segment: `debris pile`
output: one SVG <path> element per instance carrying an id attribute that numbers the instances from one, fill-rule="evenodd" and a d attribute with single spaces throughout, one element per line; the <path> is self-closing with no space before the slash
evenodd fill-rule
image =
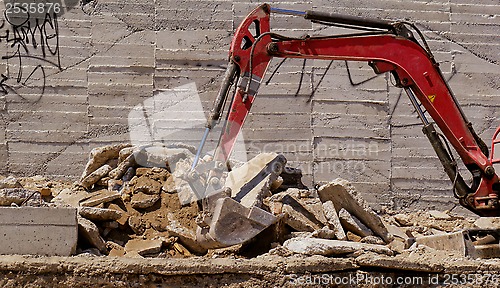
<path id="1" fill-rule="evenodd" d="M 196 226 L 195 221 L 198 211 L 197 202 L 181 205 L 171 173 L 177 163 L 193 157 L 193 147 L 178 144 L 174 147 L 152 146 L 141 149 L 127 145 L 113 145 L 93 149 L 80 180 L 72 189 L 64 189 L 51 202 L 78 207 L 78 228 L 80 237 L 78 253 L 89 253 L 97 255 L 136 257 L 178 257 L 189 256 L 193 253 L 202 254 L 207 252 L 196 245 L 194 231 Z"/>
<path id="2" fill-rule="evenodd" d="M 39 176 L 18 179 L 11 176 L 0 180 L 0 206 L 77 207 L 78 243 L 76 254 L 158 258 L 185 257 L 196 255 L 205 257 L 275 255 L 284 256 L 297 255 L 320 255 L 330 257 L 356 257 L 366 252 L 391 256 L 408 253 L 416 249 L 445 250 L 460 257 L 489 258 L 500 256 L 499 233 L 500 224 L 497 218 L 470 219 L 438 211 L 399 213 L 387 210 L 383 215 L 376 214 L 348 181 L 339 178 L 311 190 L 301 183 L 301 170 L 286 167 L 286 159 L 281 155 L 270 153 L 261 154 L 247 162 L 236 165 L 229 173 L 225 172 L 220 179 L 223 189 L 206 199 L 198 199 L 188 183 L 182 179 L 189 171 L 195 148 L 185 145 L 135 147 L 125 144 L 107 146 L 94 149 L 79 181 L 72 184 L 59 181 L 51 181 Z M 206 157 L 200 165 L 212 160 Z M 238 239 L 251 239 L 244 243 Z M 202 208 L 211 207 L 208 212 Z"/>

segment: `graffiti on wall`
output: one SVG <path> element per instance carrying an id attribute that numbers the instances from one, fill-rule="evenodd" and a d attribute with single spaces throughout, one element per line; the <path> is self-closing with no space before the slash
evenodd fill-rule
<path id="1" fill-rule="evenodd" d="M 21 3 L 7 3 L 6 8 L 0 21 L 0 45 L 7 46 L 6 52 L 2 53 L 0 64 L 6 63 L 9 68 L 6 73 L 0 74 L 0 93 L 5 94 L 13 94 L 23 97 L 22 95 L 35 95 L 36 100 L 44 94 L 46 87 L 47 68 L 62 70 L 60 58 L 59 37 L 59 30 L 57 16 L 61 9 L 60 5 L 49 3 L 43 3 L 52 5 L 43 6 L 17 5 Z"/>

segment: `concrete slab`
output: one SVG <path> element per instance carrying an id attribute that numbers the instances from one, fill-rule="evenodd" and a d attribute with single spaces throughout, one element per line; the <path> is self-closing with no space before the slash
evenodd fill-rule
<path id="1" fill-rule="evenodd" d="M 431 215 L 429 216 L 433 217 L 434 219 L 441 220 L 447 220 L 451 219 L 451 216 L 444 212 L 435 210 L 431 210 L 427 212 Z"/>
<path id="2" fill-rule="evenodd" d="M 325 213 L 326 218 L 328 221 L 328 225 L 335 233 L 337 239 L 340 240 L 346 240 L 347 238 L 342 226 L 338 217 L 338 215 L 332 202 L 333 201 L 326 201 L 323 205 L 324 215 Z"/>
<path id="3" fill-rule="evenodd" d="M 476 252 L 470 236 L 467 231 L 460 231 L 456 232 L 439 235 L 424 236 L 415 238 L 415 242 L 418 244 L 424 245 L 437 250 L 455 251 L 460 253 L 460 255 L 465 256 L 476 257 Z"/>
<path id="4" fill-rule="evenodd" d="M 109 165 L 104 165 L 99 168 L 81 180 L 80 185 L 82 186 L 86 189 L 88 189 L 102 178 L 106 176 L 112 169 L 113 168 Z"/>
<path id="5" fill-rule="evenodd" d="M 90 174 L 95 171 L 109 160 L 114 158 L 118 158 L 120 150 L 132 146 L 129 144 L 118 144 L 114 145 L 110 145 L 102 147 L 95 148 L 91 151 L 90 156 L 89 162 L 88 162 L 80 179 L 82 180 Z"/>
<path id="6" fill-rule="evenodd" d="M 98 208 L 94 207 L 85 207 L 83 206 L 78 209 L 79 214 L 83 217 L 88 219 L 92 221 L 111 221 L 120 219 L 123 215 L 123 212 L 120 211 L 115 209 Z"/>
<path id="7" fill-rule="evenodd" d="M 295 230 L 301 232 L 312 232 L 318 230 L 322 228 L 319 224 L 314 222 L 309 218 L 304 214 L 298 211 L 305 211 L 307 210 L 301 206 L 301 210 L 297 211 L 297 206 L 292 206 L 284 203 L 283 208 L 283 212 L 286 214 L 285 223 Z"/>
<path id="8" fill-rule="evenodd" d="M 77 209 L 71 208 L 24 207 L 20 208 L 8 207 L 0 207 L 0 233 L 2 241 L 2 245 L 0 245 L 0 254 L 26 254 L 56 256 L 69 256 L 75 253 L 77 244 L 78 227 L 77 224 Z"/>
<path id="9" fill-rule="evenodd" d="M 79 216 L 77 219 L 78 223 L 78 230 L 81 236 L 87 240 L 90 244 L 98 249 L 101 253 L 107 254 L 108 252 L 104 241 L 100 234 L 97 226 L 91 221 L 85 218 Z"/>
<path id="10" fill-rule="evenodd" d="M 161 250 L 161 246 L 162 248 L 163 241 L 159 239 L 155 240 L 133 239 L 129 240 L 125 246 L 125 250 L 127 254 L 131 252 L 136 252 L 140 255 L 143 256 L 148 254 L 152 254 L 159 253 Z"/>
<path id="11" fill-rule="evenodd" d="M 408 236 L 403 229 L 397 226 L 389 224 L 385 224 L 385 225 L 389 232 L 390 233 L 395 237 L 398 237 L 404 241 L 405 241 L 409 238 Z"/>
<path id="12" fill-rule="evenodd" d="M 157 195 L 150 195 L 140 192 L 138 193 L 133 195 L 130 202 L 132 207 L 136 209 L 145 209 L 150 207 L 160 200 L 160 195 L 156 194 Z"/>
<path id="13" fill-rule="evenodd" d="M 362 237 L 365 237 L 373 235 L 373 232 L 367 227 L 356 217 L 352 215 L 346 210 L 343 207 L 339 212 L 339 218 L 342 225 L 345 229 L 354 233 Z"/>
<path id="14" fill-rule="evenodd" d="M 96 206 L 102 203 L 105 203 L 110 202 L 121 197 L 121 193 L 114 191 L 108 191 L 107 189 L 103 189 L 89 194 L 90 197 L 84 201 L 79 204 L 82 206 L 91 207 Z"/>
<path id="15" fill-rule="evenodd" d="M 380 236 L 387 244 L 393 240 L 393 236 L 388 231 L 381 219 L 371 208 L 351 184 L 346 180 L 338 178 L 327 184 L 322 186 L 317 190 L 320 198 L 323 203 L 331 200 L 333 203 L 337 211 L 343 208 L 347 210 L 351 214 L 355 216 L 359 219 L 378 236 Z"/>
<path id="16" fill-rule="evenodd" d="M 392 251 L 386 246 L 380 245 L 361 243 L 346 241 L 312 238 L 293 238 L 284 242 L 283 246 L 293 252 L 308 255 L 322 255 L 326 256 L 348 254 L 357 251 L 370 251 L 388 255 L 392 255 Z"/>
<path id="17" fill-rule="evenodd" d="M 474 225 L 482 229 L 500 229 L 500 217 L 479 217 L 474 223 Z"/>

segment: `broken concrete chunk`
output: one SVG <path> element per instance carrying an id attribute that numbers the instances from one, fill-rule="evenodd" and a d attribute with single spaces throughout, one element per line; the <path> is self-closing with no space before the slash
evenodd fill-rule
<path id="1" fill-rule="evenodd" d="M 400 238 L 395 237 L 395 239 L 387 245 L 390 249 L 397 253 L 401 253 L 405 250 L 406 246 L 406 242 L 404 241 Z"/>
<path id="2" fill-rule="evenodd" d="M 145 209 L 150 207 L 154 205 L 160 200 L 160 194 L 150 195 L 140 192 L 139 193 L 132 195 L 131 202 L 130 202 L 132 207 L 136 209 Z"/>
<path id="3" fill-rule="evenodd" d="M 289 232 L 285 237 L 286 241 L 287 239 L 296 238 L 309 238 L 313 237 L 313 233 L 315 232 Z M 320 237 L 315 237 L 318 238 L 322 238 Z M 318 229 L 317 231 L 319 231 Z"/>
<path id="4" fill-rule="evenodd" d="M 270 191 L 272 183 L 276 181 L 283 168 L 286 163 L 286 160 L 283 155 L 279 155 L 275 153 L 261 153 L 238 168 L 232 170 L 228 175 L 224 186 L 231 188 L 232 194 L 232 198 L 237 200 L 244 206 L 248 208 L 253 206 L 262 207 L 262 202 L 265 197 L 272 196 Z"/>
<path id="5" fill-rule="evenodd" d="M 500 229 L 500 217 L 479 217 L 474 223 L 475 226 L 482 229 Z"/>
<path id="6" fill-rule="evenodd" d="M 30 206 L 37 207 L 46 206 L 46 204 L 42 201 L 40 192 L 34 190 L 30 190 L 22 188 L 5 188 L 0 190 L 0 206 L 12 206 L 10 205 L 19 206 Z"/>
<path id="7" fill-rule="evenodd" d="M 312 238 L 293 238 L 284 242 L 283 246 L 293 252 L 296 253 L 308 255 L 322 255 L 327 256 L 342 255 L 361 250 L 364 251 L 368 251 L 388 255 L 392 255 L 392 251 L 388 247 L 381 245 L 351 242 L 347 241 Z"/>
<path id="8" fill-rule="evenodd" d="M 320 224 L 315 223 L 312 221 L 305 215 L 297 211 L 294 207 L 284 203 L 282 210 L 285 214 L 285 223 L 292 228 L 297 231 L 308 232 L 312 232 L 321 228 Z"/>
<path id="9" fill-rule="evenodd" d="M 336 235 L 334 231 L 329 228 L 330 227 L 325 226 L 319 230 L 312 232 L 311 237 L 317 238 L 328 239 L 336 239 Z"/>
<path id="10" fill-rule="evenodd" d="M 18 179 L 12 176 L 7 176 L 9 177 L 0 180 L 0 189 L 7 188 L 22 188 L 22 185 L 19 183 Z"/>
<path id="11" fill-rule="evenodd" d="M 134 192 L 143 192 L 143 193 L 152 195 L 155 194 L 159 194 L 162 184 L 157 181 L 151 179 L 145 176 L 140 176 L 135 182 L 134 188 Z"/>
<path id="12" fill-rule="evenodd" d="M 176 185 L 174 180 L 173 178 L 175 177 L 168 177 L 163 183 L 161 190 L 167 193 L 171 193 L 172 194 L 177 192 L 176 187 Z"/>
<path id="13" fill-rule="evenodd" d="M 181 254 L 185 256 L 192 256 L 192 255 L 189 251 L 189 250 L 184 247 L 184 246 L 179 243 L 175 243 L 172 245 L 175 250 Z"/>
<path id="14" fill-rule="evenodd" d="M 89 193 L 89 198 L 80 203 L 81 206 L 92 207 L 97 206 L 104 203 L 110 202 L 121 197 L 120 193 L 119 193 L 115 191 L 108 191 L 107 189 L 103 189 L 92 193 Z"/>
<path id="15" fill-rule="evenodd" d="M 106 244 L 107 249 L 110 251 L 108 255 L 108 256 L 115 257 L 121 257 L 125 255 L 125 251 L 124 247 L 123 247 L 118 244 L 111 241 L 107 241 Z"/>
<path id="16" fill-rule="evenodd" d="M 301 190 L 292 188 L 285 191 L 274 194 L 266 199 L 269 203 L 274 202 L 278 202 L 282 203 L 284 198 L 287 197 L 291 197 L 295 199 L 296 199 L 296 201 L 301 198 L 300 195 L 300 191 Z"/>
<path id="17" fill-rule="evenodd" d="M 348 241 L 359 242 L 361 241 L 362 237 L 358 235 L 351 232 L 352 231 L 347 231 L 346 236 Z"/>
<path id="18" fill-rule="evenodd" d="M 471 240 L 469 233 L 466 231 L 459 231 L 457 232 L 444 234 L 442 235 L 435 235 L 418 237 L 414 239 L 417 244 L 422 245 L 438 250 L 454 251 L 458 253 L 463 256 L 469 256 L 475 258 L 476 256 L 474 246 Z"/>
<path id="19" fill-rule="evenodd" d="M 350 214 L 355 216 L 359 219 L 378 236 L 380 236 L 387 244 L 394 238 L 388 231 L 381 219 L 371 208 L 351 184 L 346 180 L 340 178 L 322 186 L 317 191 L 322 202 L 332 201 L 337 211 L 343 208 L 347 210 Z"/>
<path id="20" fill-rule="evenodd" d="M 270 189 L 273 191 L 277 190 L 281 185 L 283 182 L 283 178 L 279 177 L 275 180 L 275 181 L 271 183 Z"/>
<path id="21" fill-rule="evenodd" d="M 128 147 L 124 148 L 119 151 L 118 159 L 118 163 L 120 163 L 124 161 L 127 157 L 134 153 L 134 150 L 138 148 L 136 147 L 132 146 L 134 147 Z"/>
<path id="22" fill-rule="evenodd" d="M 403 229 L 394 225 L 386 224 L 386 227 L 391 234 L 396 237 L 398 237 L 404 241 L 408 239 L 409 237 Z"/>
<path id="23" fill-rule="evenodd" d="M 121 180 L 109 179 L 107 183 L 108 189 L 110 191 L 119 191 L 121 188 L 123 184 L 123 181 Z"/>
<path id="24" fill-rule="evenodd" d="M 304 207 L 305 208 L 314 215 L 314 218 L 324 225 L 327 225 L 328 222 L 325 215 L 322 203 L 321 202 L 318 198 L 303 198 L 299 199 L 299 201 Z"/>
<path id="25" fill-rule="evenodd" d="M 118 179 L 122 177 L 127 171 L 130 167 L 132 167 L 136 165 L 136 160 L 135 162 L 134 154 L 131 154 L 123 161 L 119 163 L 118 167 L 114 169 L 109 172 L 109 176 L 113 179 Z"/>
<path id="26" fill-rule="evenodd" d="M 339 218 L 342 225 L 345 229 L 354 233 L 362 237 L 373 235 L 373 232 L 367 227 L 356 217 L 352 215 L 346 210 L 343 207 L 339 212 Z"/>
<path id="27" fill-rule="evenodd" d="M 106 248 L 106 245 L 104 241 L 100 235 L 97 227 L 93 222 L 89 220 L 79 216 L 78 218 L 77 216 L 78 226 L 78 230 L 79 234 L 89 242 L 89 244 L 97 248 L 101 252 L 107 254 L 108 252 Z"/>
<path id="28" fill-rule="evenodd" d="M 347 238 L 339 219 L 336 211 L 332 201 L 327 201 L 323 203 L 323 210 L 326 218 L 328 222 L 328 227 L 334 231 L 336 239 L 341 240 L 346 240 Z"/>
<path id="29" fill-rule="evenodd" d="M 150 145 L 146 146 L 140 147 L 134 151 L 135 158 L 137 163 L 141 166 L 146 167 L 161 167 L 166 168 L 170 171 L 175 170 L 177 162 L 182 159 L 190 159 L 195 156 L 187 149 L 183 148 L 171 148 L 160 145 Z"/>
<path id="30" fill-rule="evenodd" d="M 132 251 L 130 252 L 125 254 L 124 257 L 131 258 L 136 258 L 134 259 L 140 258 L 138 259 L 143 259 L 144 257 L 140 255 L 140 254 L 136 252 L 138 251 Z"/>
<path id="31" fill-rule="evenodd" d="M 441 220 L 447 220 L 451 219 L 451 216 L 444 212 L 439 211 L 435 210 L 431 210 L 427 212 L 431 215 L 430 216 L 434 218 L 434 219 Z"/>
<path id="32" fill-rule="evenodd" d="M 174 221 L 173 215 L 168 214 L 168 218 L 170 219 L 170 224 L 165 227 L 165 230 L 169 232 L 170 236 L 178 237 L 180 242 L 187 248 L 192 252 L 198 254 L 204 254 L 208 251 L 197 243 L 195 234 L 186 228 L 182 227 L 175 219 Z"/>
<path id="33" fill-rule="evenodd" d="M 80 206 L 80 202 L 85 199 L 88 199 L 91 194 L 90 194 L 82 189 L 80 190 L 65 188 L 55 197 L 51 201 L 52 203 L 59 204 L 65 204 L 69 205 L 73 207 L 78 207 Z"/>
<path id="34" fill-rule="evenodd" d="M 88 189 L 94 184 L 107 175 L 112 169 L 112 167 L 108 165 L 104 165 L 99 168 L 91 173 L 87 176 L 81 180 L 80 185 L 86 189 Z"/>
<path id="35" fill-rule="evenodd" d="M 81 216 L 87 219 L 94 221 L 111 221 L 116 220 L 122 217 L 123 213 L 117 210 L 111 209 L 100 208 L 90 207 L 79 207 L 78 211 L 80 215 Z"/>
<path id="36" fill-rule="evenodd" d="M 130 144 L 118 144 L 114 145 L 110 145 L 102 147 L 94 148 L 90 153 L 90 159 L 88 162 L 80 179 L 81 181 L 90 174 L 105 164 L 109 160 L 114 158 L 118 158 L 120 150 L 126 147 L 130 147 Z"/>
<path id="37" fill-rule="evenodd" d="M 397 214 L 392 217 L 401 225 L 404 226 L 413 226 L 414 223 L 413 222 L 409 216 L 405 214 Z"/>
<path id="38" fill-rule="evenodd" d="M 325 224 L 318 220 L 314 214 L 301 204 L 301 203 L 291 196 L 285 194 L 281 199 L 281 203 L 283 203 L 282 211 L 286 214 L 285 223 L 297 231 L 310 232 L 321 229 Z"/>
<path id="39" fill-rule="evenodd" d="M 188 182 L 180 178 L 174 178 L 175 189 L 174 191 L 170 191 L 170 193 L 175 193 L 176 191 L 180 204 L 185 205 L 193 202 L 199 200 L 199 197 L 196 195 L 191 187 Z"/>
<path id="40" fill-rule="evenodd" d="M 108 207 L 108 209 L 114 210 L 118 213 L 122 215 L 119 219 L 118 219 L 115 221 L 121 225 L 125 225 L 127 223 L 129 216 L 127 212 L 128 211 L 126 211 L 116 204 L 110 204 Z"/>
<path id="41" fill-rule="evenodd" d="M 150 254 L 160 253 L 161 249 L 163 242 L 162 240 L 150 240 L 136 239 L 132 239 L 127 242 L 125 246 L 125 250 L 127 254 L 130 252 L 137 252 L 139 255 L 144 256 Z"/>
<path id="42" fill-rule="evenodd" d="M 142 235 L 145 231 L 146 229 L 145 224 L 140 216 L 130 216 L 127 222 L 129 226 L 136 235 Z"/>
<path id="43" fill-rule="evenodd" d="M 380 237 L 371 235 L 372 236 L 367 236 L 361 239 L 360 242 L 362 243 L 375 244 L 380 245 L 384 245 L 385 243 Z"/>
<path id="44" fill-rule="evenodd" d="M 447 232 L 433 228 L 430 228 L 428 231 L 428 233 L 431 233 L 433 235 L 442 235 L 447 233 Z"/>

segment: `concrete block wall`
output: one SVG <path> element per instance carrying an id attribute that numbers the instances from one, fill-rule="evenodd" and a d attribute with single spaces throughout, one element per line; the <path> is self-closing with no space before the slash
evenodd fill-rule
<path id="1" fill-rule="evenodd" d="M 0 172 L 4 174 L 27 175 L 41 174 L 53 177 L 73 179 L 79 175 L 92 147 L 130 140 L 129 113 L 135 107 L 143 107 L 147 116 L 160 106 L 172 108 L 149 124 L 152 132 L 164 135 L 163 141 L 197 145 L 201 135 L 204 115 L 178 105 L 184 85 L 195 82 L 199 99 L 193 100 L 193 106 L 200 105 L 207 115 L 223 77 L 231 35 L 243 17 L 261 2 L 255 1 L 236 1 L 148 0 L 137 3 L 121 0 L 95 0 L 78 3 L 65 0 L 62 16 L 40 22 L 46 34 L 35 33 L 36 45 L 29 36 L 7 43 L 7 30 L 12 37 L 14 29 L 7 19 L 0 20 L 0 54 L 7 57 L 0 59 L 1 86 L 0 93 Z M 449 183 L 430 145 L 422 134 L 419 122 L 405 94 L 391 85 L 389 74 L 376 76 L 365 63 L 347 63 L 355 86 L 349 82 L 346 63 L 315 60 L 290 60 L 284 62 L 267 85 L 263 85 L 243 130 L 245 145 L 236 148 L 251 157 L 261 151 L 284 152 L 291 166 L 303 168 L 307 184 L 343 177 L 355 183 L 367 200 L 378 208 L 384 205 L 397 209 L 452 208 L 455 204 Z M 467 1 L 463 0 L 411 1 L 382 0 L 312 0 L 303 2 L 287 1 L 273 2 L 276 7 L 300 10 L 313 9 L 362 16 L 417 22 L 424 33 L 451 86 L 480 136 L 488 143 L 499 122 L 499 46 L 500 4 L 494 0 Z M 339 33 L 338 28 L 320 26 L 298 18 L 274 14 L 271 25 L 276 32 L 293 36 Z M 183 133 L 162 133 L 179 127 L 183 127 Z M 281 61 L 274 59 L 268 71 L 273 71 Z M 15 57 L 18 50 L 22 53 L 37 57 Z M 5 9 L 7 0 L 0 0 L 0 10 Z M 213 146 L 216 140 L 214 135 L 208 144 Z"/>

